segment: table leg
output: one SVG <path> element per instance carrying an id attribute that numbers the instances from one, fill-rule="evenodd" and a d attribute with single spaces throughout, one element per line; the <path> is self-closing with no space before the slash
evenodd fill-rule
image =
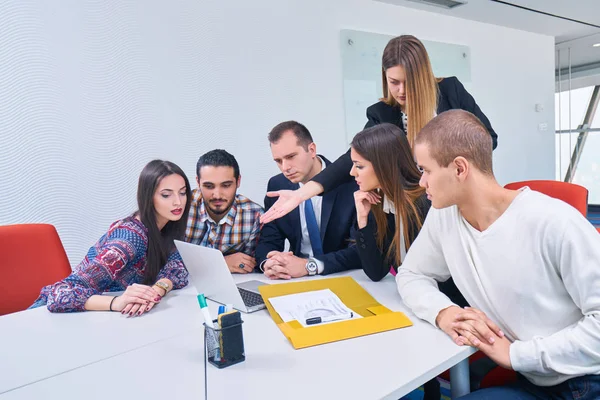
<path id="1" fill-rule="evenodd" d="M 454 366 L 450 368 L 451 393 L 452 399 L 456 399 L 469 393 L 470 393 L 470 385 L 469 364 L 469 360 L 468 358 L 461 361 Z"/>

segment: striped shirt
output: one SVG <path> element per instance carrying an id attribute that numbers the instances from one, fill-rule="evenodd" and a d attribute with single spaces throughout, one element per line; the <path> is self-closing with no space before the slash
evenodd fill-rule
<path id="1" fill-rule="evenodd" d="M 264 212 L 263 208 L 242 195 L 237 194 L 233 203 L 227 214 L 217 223 L 209 216 L 199 190 L 194 189 L 186 232 L 186 241 L 195 244 L 220 250 L 224 256 L 240 252 L 254 257 L 255 250 L 258 240 L 260 229 L 260 217 Z"/>

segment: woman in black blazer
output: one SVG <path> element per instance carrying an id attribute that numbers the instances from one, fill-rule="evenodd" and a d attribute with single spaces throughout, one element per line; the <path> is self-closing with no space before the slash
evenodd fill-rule
<path id="1" fill-rule="evenodd" d="M 358 229 L 355 235 L 356 243 L 363 270 L 372 281 L 380 281 L 390 272 L 391 265 L 396 271 L 401 264 L 407 251 L 419 232 L 431 205 L 425 194 L 425 189 L 419 186 L 421 174 L 416 165 L 406 136 L 395 124 L 383 123 L 364 130 L 356 135 L 351 144 L 350 154 L 353 163 L 350 174 L 356 180 L 360 190 L 354 193 Z M 440 290 L 444 293 L 456 304 L 463 307 L 468 305 L 451 278 L 447 281 L 438 283 Z"/>
<path id="2" fill-rule="evenodd" d="M 354 193 L 358 229 L 355 234 L 356 246 L 364 272 L 372 281 L 379 281 L 389 273 L 391 265 L 396 271 L 403 260 L 407 250 L 418 235 L 431 203 L 426 199 L 425 189 L 419 186 L 421 175 L 414 161 L 410 145 L 405 135 L 396 125 L 384 123 L 364 130 L 355 136 L 351 144 L 351 157 L 353 164 L 350 174 L 356 181 L 360 189 Z M 373 202 L 374 196 L 383 201 Z"/>
<path id="3" fill-rule="evenodd" d="M 384 99 L 366 109 L 368 121 L 365 128 L 387 122 L 398 126 L 406 134 L 411 145 L 417 132 L 435 115 L 451 109 L 463 109 L 476 115 L 486 127 L 492 139 L 494 150 L 497 145 L 497 136 L 490 123 L 472 97 L 456 77 L 436 79 L 433 74 L 427 52 L 421 42 L 413 36 L 405 35 L 390 40 L 385 49 L 382 58 L 382 78 Z M 285 215 L 309 198 L 332 189 L 352 179 L 349 174 L 352 165 L 350 150 L 301 188 L 294 191 L 282 191 L 267 193 L 270 197 L 280 196 L 278 200 L 261 218 L 261 222 L 266 223 Z"/>

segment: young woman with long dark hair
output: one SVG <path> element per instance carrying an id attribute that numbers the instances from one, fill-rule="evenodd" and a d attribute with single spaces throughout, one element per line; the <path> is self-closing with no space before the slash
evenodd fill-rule
<path id="1" fill-rule="evenodd" d="M 365 273 L 374 281 L 378 281 L 388 274 L 392 265 L 396 269 L 402 262 L 407 250 L 418 234 L 430 206 L 425 194 L 425 190 L 418 185 L 421 175 L 414 161 L 410 146 L 405 136 L 397 126 L 385 123 L 362 131 L 355 136 L 351 144 L 351 157 L 353 164 L 350 174 L 354 177 L 360 189 L 354 193 L 357 215 L 357 247 Z M 372 203 L 372 192 L 377 193 L 378 197 L 383 198 L 382 202 Z"/>
<path id="2" fill-rule="evenodd" d="M 145 166 L 139 178 L 137 194 L 138 211 L 112 224 L 109 229 L 88 252 L 84 259 L 67 278 L 43 288 L 32 308 L 44 305 L 52 312 L 101 311 L 115 311 L 132 316 L 141 315 L 149 311 L 170 291 L 187 285 L 188 273 L 174 244 L 175 239 L 183 239 L 191 200 L 191 190 L 189 182 L 182 169 L 169 161 L 155 160 Z M 103 295 L 103 292 L 125 291 L 121 296 Z"/>

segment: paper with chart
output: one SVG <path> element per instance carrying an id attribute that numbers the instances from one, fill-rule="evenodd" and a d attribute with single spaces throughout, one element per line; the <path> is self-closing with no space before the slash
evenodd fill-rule
<path id="1" fill-rule="evenodd" d="M 296 320 L 304 327 L 315 326 L 319 325 L 306 325 L 306 319 L 317 317 L 330 317 L 339 316 L 352 313 L 354 319 L 363 317 L 358 314 L 349 308 L 340 300 L 338 296 L 329 289 L 306 292 L 275 297 L 272 297 L 268 300 L 284 322 L 288 322 Z M 341 322 L 339 321 L 324 322 L 319 324 Z"/>

